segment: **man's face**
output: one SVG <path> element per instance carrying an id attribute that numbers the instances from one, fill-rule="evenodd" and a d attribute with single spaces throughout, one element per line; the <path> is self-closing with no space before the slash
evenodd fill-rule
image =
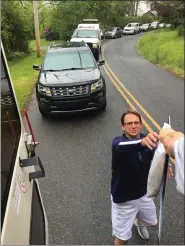
<path id="1" fill-rule="evenodd" d="M 142 125 L 139 118 L 137 118 L 139 117 L 133 114 L 127 114 L 124 119 L 124 125 L 122 127 L 123 131 L 125 132 L 126 136 L 133 138 L 138 137 L 142 128 Z"/>

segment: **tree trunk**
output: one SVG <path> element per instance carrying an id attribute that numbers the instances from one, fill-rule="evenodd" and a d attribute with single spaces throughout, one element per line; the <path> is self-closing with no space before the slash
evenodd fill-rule
<path id="1" fill-rule="evenodd" d="M 136 17 L 138 13 L 138 9 L 139 3 L 141 1 L 137 0 L 136 0 L 135 7 L 135 15 Z"/>
<path id="2" fill-rule="evenodd" d="M 133 10 L 132 14 L 134 17 L 135 13 L 136 1 L 137 0 L 133 0 Z"/>

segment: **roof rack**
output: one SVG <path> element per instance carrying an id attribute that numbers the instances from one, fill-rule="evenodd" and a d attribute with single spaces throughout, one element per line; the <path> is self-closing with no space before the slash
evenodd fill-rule
<path id="1" fill-rule="evenodd" d="M 56 43 L 54 43 L 54 42 L 49 45 L 47 51 L 52 48 L 57 48 L 55 49 L 59 48 L 57 49 L 64 48 L 73 48 L 77 47 L 75 48 L 80 47 L 88 47 L 87 43 L 86 42 L 82 40 L 83 41 L 73 42 L 69 41 L 62 44 Z"/>
<path id="2" fill-rule="evenodd" d="M 92 23 L 97 24 L 99 23 L 99 20 L 97 19 L 83 19 L 83 23 L 92 24 Z"/>

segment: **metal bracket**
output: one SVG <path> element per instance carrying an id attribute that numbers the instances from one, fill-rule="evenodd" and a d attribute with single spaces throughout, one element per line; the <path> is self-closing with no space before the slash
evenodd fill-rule
<path id="1" fill-rule="evenodd" d="M 22 161 L 20 158 L 20 167 L 24 168 L 23 167 L 35 166 L 39 166 L 40 168 L 40 170 L 33 172 L 29 173 L 29 180 L 31 181 L 33 179 L 42 178 L 40 177 L 45 177 L 45 171 L 40 159 L 38 156 L 34 156 L 34 157 L 26 159 L 22 159 Z"/>

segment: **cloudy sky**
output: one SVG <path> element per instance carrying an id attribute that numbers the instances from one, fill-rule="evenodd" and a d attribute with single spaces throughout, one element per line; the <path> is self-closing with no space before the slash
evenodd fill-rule
<path id="1" fill-rule="evenodd" d="M 146 12 L 150 10 L 149 6 L 147 6 L 146 1 L 141 1 L 138 7 L 138 15 L 141 15 Z"/>

